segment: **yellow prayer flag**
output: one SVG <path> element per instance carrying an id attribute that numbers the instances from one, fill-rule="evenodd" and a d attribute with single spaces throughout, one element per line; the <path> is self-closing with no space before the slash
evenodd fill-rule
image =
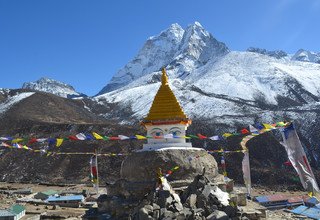
<path id="1" fill-rule="evenodd" d="M 179 169 L 179 166 L 176 166 L 172 169 L 175 170 Z"/>
<path id="2" fill-rule="evenodd" d="M 98 134 L 94 132 L 92 133 L 94 137 L 98 140 L 102 140 L 104 138 Z"/>
<path id="3" fill-rule="evenodd" d="M 139 135 L 135 135 L 138 140 L 147 139 L 145 136 Z"/>
<path id="4" fill-rule="evenodd" d="M 227 138 L 233 135 L 234 134 L 228 133 L 224 133 L 222 136 L 225 138 Z"/>
<path id="5" fill-rule="evenodd" d="M 263 124 L 263 125 L 267 130 L 270 129 L 270 130 L 275 128 L 275 127 L 269 124 Z"/>
<path id="6" fill-rule="evenodd" d="M 191 137 L 186 136 L 182 136 L 182 138 L 189 139 L 191 139 Z"/>
<path id="7" fill-rule="evenodd" d="M 24 149 L 29 150 L 29 148 L 25 145 L 21 147 Z"/>
<path id="8" fill-rule="evenodd" d="M 59 147 L 61 146 L 64 140 L 64 139 L 59 138 L 57 139 L 56 140 L 56 146 Z"/>
<path id="9" fill-rule="evenodd" d="M 13 138 L 12 143 L 17 143 L 23 141 L 25 139 L 19 138 L 15 139 L 14 140 Z"/>

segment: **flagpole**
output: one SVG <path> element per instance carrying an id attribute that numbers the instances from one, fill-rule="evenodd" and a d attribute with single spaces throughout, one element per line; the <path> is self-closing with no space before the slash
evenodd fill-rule
<path id="1" fill-rule="evenodd" d="M 97 158 L 98 158 L 97 150 L 95 150 L 95 160 L 96 166 L 97 178 L 96 189 L 98 196 L 99 194 L 99 181 L 98 166 L 98 162 Z"/>

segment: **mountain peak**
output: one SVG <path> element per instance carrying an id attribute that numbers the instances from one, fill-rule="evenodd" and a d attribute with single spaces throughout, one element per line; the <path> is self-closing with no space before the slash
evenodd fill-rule
<path id="1" fill-rule="evenodd" d="M 85 95 L 81 93 L 75 91 L 75 90 L 72 86 L 62 82 L 52 79 L 46 77 L 42 77 L 38 80 L 33 82 L 25 82 L 22 87 L 24 89 L 30 89 L 49 93 L 66 98 L 84 97 Z"/>
<path id="2" fill-rule="evenodd" d="M 157 72 L 163 67 L 166 67 L 170 65 L 179 65 L 179 69 L 176 76 L 180 77 L 186 73 L 189 74 L 191 70 L 197 68 L 205 63 L 210 59 L 220 57 L 229 52 L 229 50 L 224 43 L 218 41 L 208 32 L 203 28 L 199 22 L 196 22 L 188 26 L 185 31 L 178 23 L 171 24 L 169 28 L 163 31 L 158 35 L 150 37 L 146 42 L 135 58 L 127 64 L 115 74 L 111 80 L 98 94 L 99 95 L 115 90 L 122 87 L 143 76 Z"/>
<path id="3" fill-rule="evenodd" d="M 203 26 L 199 23 L 201 22 L 195 21 L 194 26 L 202 27 Z"/>
<path id="4" fill-rule="evenodd" d="M 317 53 L 303 49 L 300 49 L 293 55 L 292 60 L 307 62 L 309 62 L 320 63 L 320 53 Z"/>

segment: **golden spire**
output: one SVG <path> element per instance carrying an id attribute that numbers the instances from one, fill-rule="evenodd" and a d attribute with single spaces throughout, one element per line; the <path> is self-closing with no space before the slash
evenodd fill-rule
<path id="1" fill-rule="evenodd" d="M 165 69 L 163 67 L 162 72 L 162 76 L 161 78 L 162 82 L 160 87 L 155 97 L 151 107 L 147 116 L 143 121 L 143 124 L 154 123 L 171 123 L 169 122 L 176 123 L 182 123 L 187 124 L 192 123 L 185 114 L 170 87 L 169 88 L 168 79 Z"/>
<path id="2" fill-rule="evenodd" d="M 168 84 L 168 79 L 165 68 L 162 68 L 162 78 L 161 76 L 162 81 L 162 85 L 164 85 Z"/>

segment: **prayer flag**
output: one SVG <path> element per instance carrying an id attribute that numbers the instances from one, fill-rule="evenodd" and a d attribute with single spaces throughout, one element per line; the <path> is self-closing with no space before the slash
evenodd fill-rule
<path id="1" fill-rule="evenodd" d="M 209 137 L 209 139 L 214 140 L 220 140 L 219 136 L 217 135 L 215 136 Z"/>
<path id="2" fill-rule="evenodd" d="M 259 134 L 258 128 L 257 130 L 254 126 L 250 125 L 249 124 L 249 129 L 251 133 L 255 134 Z"/>
<path id="3" fill-rule="evenodd" d="M 65 139 L 59 138 L 57 138 L 56 141 L 56 146 L 59 147 L 61 146 L 64 140 Z"/>
<path id="4" fill-rule="evenodd" d="M 264 128 L 264 126 L 259 123 L 255 123 L 254 127 L 258 129 L 259 130 L 265 129 Z"/>
<path id="5" fill-rule="evenodd" d="M 241 134 L 248 134 L 250 132 L 245 128 L 244 127 L 241 131 Z"/>
<path id="6" fill-rule="evenodd" d="M 94 132 L 92 133 L 94 137 L 98 140 L 102 140 L 104 138 L 98 134 Z"/>
<path id="7" fill-rule="evenodd" d="M 147 139 L 145 136 L 139 135 L 135 135 L 138 140 Z"/>
<path id="8" fill-rule="evenodd" d="M 41 142 L 39 143 L 46 141 L 48 139 L 46 138 L 39 138 L 38 137 L 37 142 Z"/>
<path id="9" fill-rule="evenodd" d="M 93 184 L 95 189 L 98 191 L 98 171 L 97 156 L 95 155 L 91 157 L 90 162 L 90 168 L 91 174 L 90 172 L 91 181 Z"/>
<path id="10" fill-rule="evenodd" d="M 281 127 L 287 126 L 286 125 L 286 123 L 282 122 L 278 122 L 277 121 L 276 126 Z"/>
<path id="11" fill-rule="evenodd" d="M 222 136 L 225 138 L 227 138 L 233 135 L 234 134 L 228 133 L 224 133 Z"/>
<path id="12" fill-rule="evenodd" d="M 197 134 L 200 139 L 207 139 L 207 137 L 203 135 L 199 134 Z"/>
<path id="13" fill-rule="evenodd" d="M 85 137 L 86 137 L 85 140 L 94 140 L 94 137 L 90 134 L 86 134 Z"/>
<path id="14" fill-rule="evenodd" d="M 76 135 L 76 138 L 79 140 L 86 140 L 86 138 L 87 138 L 85 134 L 81 133 L 80 133 Z M 74 140 L 74 139 L 73 138 L 73 140 Z"/>
<path id="15" fill-rule="evenodd" d="M 37 139 L 35 138 L 31 138 L 28 143 L 28 144 L 32 144 L 37 142 Z"/>
<path id="16" fill-rule="evenodd" d="M 285 128 L 281 130 L 281 132 L 283 139 L 283 145 L 287 151 L 288 157 L 293 167 L 294 167 L 298 174 L 301 182 L 304 188 L 310 192 L 314 193 L 315 192 L 320 192 L 318 185 L 315 178 L 308 161 L 304 150 L 298 136 L 293 124 L 292 122 L 290 125 Z"/>
<path id="17" fill-rule="evenodd" d="M 69 136 L 68 138 L 71 140 L 80 140 L 75 136 Z"/>
<path id="18" fill-rule="evenodd" d="M 244 182 L 247 188 L 247 192 L 250 197 L 251 193 L 251 179 L 250 166 L 249 157 L 249 153 L 247 150 L 245 153 L 244 151 L 244 156 L 242 162 L 242 166 L 243 176 Z"/>
<path id="19" fill-rule="evenodd" d="M 19 138 L 15 138 L 17 139 L 13 139 L 12 142 L 13 143 L 17 143 L 23 141 L 25 139 Z"/>
<path id="20" fill-rule="evenodd" d="M 117 136 L 121 139 L 119 140 L 126 140 L 130 139 L 128 136 L 120 135 Z"/>
<path id="21" fill-rule="evenodd" d="M 271 129 L 269 130 L 274 129 L 275 129 L 275 127 L 269 124 L 263 124 L 263 126 L 267 129 Z"/>
<path id="22" fill-rule="evenodd" d="M 6 141 L 13 140 L 13 138 L 9 137 L 0 137 L 1 142 L 2 141 Z"/>

